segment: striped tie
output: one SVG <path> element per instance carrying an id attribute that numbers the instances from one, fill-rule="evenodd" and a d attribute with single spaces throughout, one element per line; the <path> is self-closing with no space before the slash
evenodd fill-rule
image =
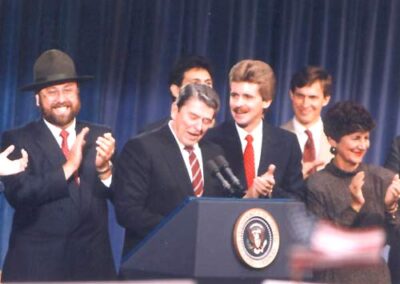
<path id="1" fill-rule="evenodd" d="M 193 150 L 193 146 L 186 146 L 185 149 L 189 154 L 189 160 L 191 169 L 192 177 L 192 184 L 195 196 L 198 197 L 202 196 L 204 190 L 203 189 L 203 179 L 201 171 L 199 162 Z"/>

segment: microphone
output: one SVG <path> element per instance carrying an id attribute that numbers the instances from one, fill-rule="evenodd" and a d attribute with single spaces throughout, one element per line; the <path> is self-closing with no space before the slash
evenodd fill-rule
<path id="1" fill-rule="evenodd" d="M 232 195 L 235 191 L 229 183 L 224 177 L 221 173 L 218 166 L 217 165 L 213 160 L 209 160 L 206 164 L 206 165 L 211 171 L 213 176 L 214 176 L 219 180 L 222 185 L 224 189 L 228 190 Z"/>
<path id="2" fill-rule="evenodd" d="M 235 175 L 229 165 L 229 164 L 226 159 L 221 155 L 219 155 L 214 159 L 218 167 L 224 171 L 229 178 L 229 179 L 234 187 L 241 193 L 243 193 L 245 190 L 243 186 L 241 185 L 240 181 Z"/>

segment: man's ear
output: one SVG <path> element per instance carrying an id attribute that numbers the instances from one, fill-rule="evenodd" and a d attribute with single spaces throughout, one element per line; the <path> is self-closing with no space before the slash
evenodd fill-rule
<path id="1" fill-rule="evenodd" d="M 262 104 L 263 109 L 265 110 L 269 108 L 272 102 L 272 100 L 267 100 L 269 101 L 263 101 Z"/>
<path id="2" fill-rule="evenodd" d="M 39 94 L 35 94 L 35 96 L 36 106 L 39 107 L 40 106 L 39 99 Z"/>
<path id="3" fill-rule="evenodd" d="M 327 106 L 330 100 L 331 96 L 324 96 L 323 108 L 324 106 L 325 108 L 326 104 Z"/>
<path id="4" fill-rule="evenodd" d="M 175 102 L 171 104 L 171 119 L 174 120 L 175 120 L 177 114 L 179 110 L 178 111 L 178 107 L 176 103 Z"/>
<path id="5" fill-rule="evenodd" d="M 170 87 L 170 91 L 173 97 L 175 97 L 175 99 L 179 96 L 180 88 L 179 86 L 175 84 L 171 84 Z"/>

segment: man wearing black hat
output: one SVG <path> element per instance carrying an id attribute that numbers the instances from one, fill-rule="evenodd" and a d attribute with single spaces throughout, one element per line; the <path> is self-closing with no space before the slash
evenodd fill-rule
<path id="1" fill-rule="evenodd" d="M 108 233 L 108 219 L 106 199 L 110 197 L 111 192 L 109 188 L 112 176 L 112 167 L 111 160 L 115 147 L 115 142 L 109 130 L 104 127 L 75 120 L 80 108 L 80 103 L 78 83 L 92 77 L 86 76 L 77 76 L 72 59 L 66 54 L 58 50 L 48 50 L 37 59 L 34 68 L 35 82 L 21 89 L 35 91 L 36 105 L 41 109 L 42 119 L 32 122 L 21 128 L 3 133 L 3 147 L 13 144 L 20 149 L 25 149 L 29 156 L 29 163 L 25 171 L 16 175 L 4 178 L 6 198 L 15 210 L 9 246 L 3 269 L 3 281 L 48 281 L 109 280 L 116 276 Z"/>

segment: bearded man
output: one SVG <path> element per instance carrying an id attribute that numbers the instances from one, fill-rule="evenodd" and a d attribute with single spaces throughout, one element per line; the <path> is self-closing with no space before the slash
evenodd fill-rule
<path id="1" fill-rule="evenodd" d="M 22 127 L 4 133 L 2 139 L 4 148 L 12 144 L 18 149 L 23 149 L 28 153 L 29 159 L 28 167 L 21 173 L 4 178 L 6 198 L 15 210 L 9 246 L 3 269 L 3 281 L 8 282 L 39 281 L 90 281 L 115 279 L 116 275 L 108 233 L 108 223 L 107 200 L 111 195 L 112 166 L 111 161 L 115 147 L 115 141 L 109 129 L 105 127 L 78 121 L 76 117 L 81 107 L 78 83 L 91 78 L 90 76 L 77 76 L 74 63 L 70 57 L 62 51 L 53 49 L 44 52 L 36 61 L 34 67 L 34 83 L 21 89 L 34 91 L 36 103 L 41 112 L 41 118 Z"/>

